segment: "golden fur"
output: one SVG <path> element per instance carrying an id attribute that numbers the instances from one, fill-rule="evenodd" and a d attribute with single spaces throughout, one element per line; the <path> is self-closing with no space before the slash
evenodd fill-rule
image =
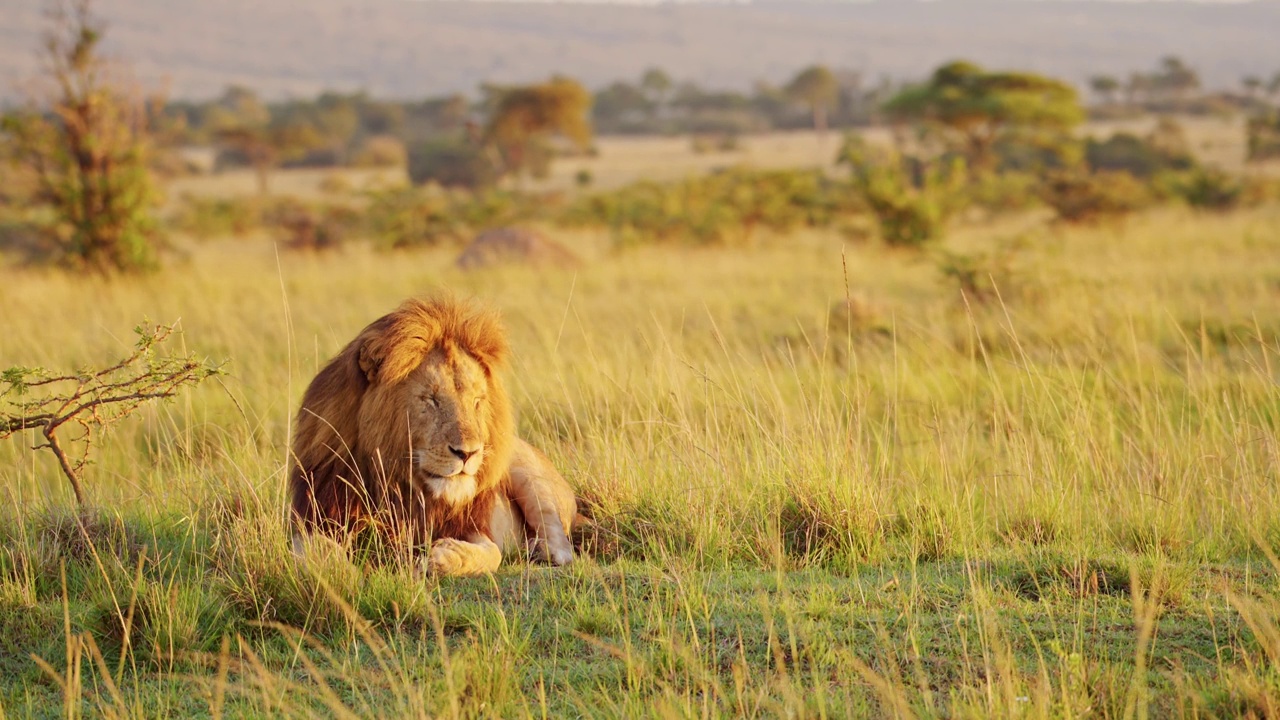
<path id="1" fill-rule="evenodd" d="M 318 373 L 304 395 L 293 440 L 294 466 L 290 476 L 291 512 L 297 531 L 336 535 L 373 525 L 410 548 L 431 545 L 427 568 L 444 573 L 486 572 L 496 568 L 502 550 L 532 530 L 535 548 L 558 565 L 573 559 L 566 535 L 576 509 L 571 490 L 542 454 L 515 437 L 511 405 L 500 376 L 509 350 L 497 314 L 455 300 L 410 300 L 367 327 Z"/>

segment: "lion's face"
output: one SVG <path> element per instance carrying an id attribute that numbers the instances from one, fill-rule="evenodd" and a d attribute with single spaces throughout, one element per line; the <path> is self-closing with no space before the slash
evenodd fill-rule
<path id="1" fill-rule="evenodd" d="M 477 476 L 484 465 L 490 445 L 490 432 L 493 410 L 490 404 L 491 376 L 480 362 L 454 346 L 433 349 L 418 367 L 400 382 L 389 386 L 373 388 L 365 399 L 361 415 L 373 424 L 383 425 L 390 418 L 394 426 L 370 428 L 369 436 L 380 436 L 379 445 L 403 448 L 408 461 L 406 480 L 412 489 L 427 492 L 436 499 L 451 505 L 461 505 L 471 500 L 477 492 Z"/>

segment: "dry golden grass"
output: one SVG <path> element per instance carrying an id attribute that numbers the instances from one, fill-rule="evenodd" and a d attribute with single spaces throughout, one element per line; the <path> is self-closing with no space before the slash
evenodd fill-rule
<path id="1" fill-rule="evenodd" d="M 1273 205 L 1221 216 L 1168 207 L 1105 227 L 1058 229 L 1031 215 L 954 229 L 943 247 L 988 262 L 998 293 L 965 298 L 932 254 L 896 252 L 818 232 L 763 239 L 747 250 L 642 248 L 613 253 L 601 233 L 560 234 L 587 262 L 578 271 L 508 267 L 462 274 L 451 250 L 380 254 L 358 244 L 330 254 L 283 254 L 267 242 L 223 240 L 193 245 L 162 274 L 122 281 L 12 268 L 0 291 L 4 315 L 0 363 L 69 368 L 115 356 L 139 319 L 181 323 L 187 348 L 230 363 L 230 375 L 113 433 L 85 479 L 97 508 L 68 520 L 61 477 L 42 454 L 15 442 L 0 448 L 0 480 L 13 508 L 0 527 L 0 664 L 3 710 L 38 715 L 54 702 L 103 714 L 213 714 L 224 705 L 239 714 L 395 714 L 412 716 L 859 715 L 1035 716 L 1265 715 L 1280 695 L 1271 639 L 1280 620 L 1274 569 L 1259 551 L 1279 542 L 1280 209 Z M 362 326 L 407 297 L 447 288 L 502 309 L 516 354 L 512 385 L 522 433 L 545 450 L 590 503 L 598 524 L 581 561 L 563 573 L 510 566 L 492 580 L 434 582 L 395 568 L 361 572 L 339 557 L 300 567 L 288 555 L 281 516 L 290 415 L 316 369 Z"/>

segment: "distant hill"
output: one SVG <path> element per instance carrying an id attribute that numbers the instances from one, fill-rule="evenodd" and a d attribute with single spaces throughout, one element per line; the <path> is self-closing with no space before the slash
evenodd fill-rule
<path id="1" fill-rule="evenodd" d="M 944 0 L 933 2 L 803 3 L 611 5 L 589 4 L 439 2 L 381 0 L 99 0 L 98 9 L 110 22 L 109 48 L 128 61 L 149 85 L 166 78 L 172 97 L 211 97 L 229 83 L 247 84 L 273 97 L 311 94 L 322 89 L 366 89 L 381 96 L 414 97 L 473 89 L 481 81 L 529 81 L 561 71 L 596 87 L 614 79 L 633 78 L 648 66 L 660 65 L 675 77 L 721 87 L 745 88 L 758 79 L 779 83 L 801 66 L 814 62 L 861 71 L 868 77 L 919 77 L 944 60 L 963 57 L 994 67 L 1033 69 L 1080 82 L 1093 73 L 1124 74 L 1153 67 L 1160 56 L 1177 53 L 1199 70 L 1210 86 L 1235 87 L 1244 73 L 1268 76 L 1280 70 L 1280 2 L 1225 3 Z M 39 0 L 0 0 L 0 97 L 13 97 L 19 80 L 32 74 L 42 23 Z"/>

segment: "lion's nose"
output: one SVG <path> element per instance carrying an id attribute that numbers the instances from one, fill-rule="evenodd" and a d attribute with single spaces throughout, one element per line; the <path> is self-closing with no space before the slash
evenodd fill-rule
<path id="1" fill-rule="evenodd" d="M 465 463 L 477 453 L 481 449 L 477 446 L 472 448 L 461 448 L 450 446 L 449 447 L 450 452 Z"/>

